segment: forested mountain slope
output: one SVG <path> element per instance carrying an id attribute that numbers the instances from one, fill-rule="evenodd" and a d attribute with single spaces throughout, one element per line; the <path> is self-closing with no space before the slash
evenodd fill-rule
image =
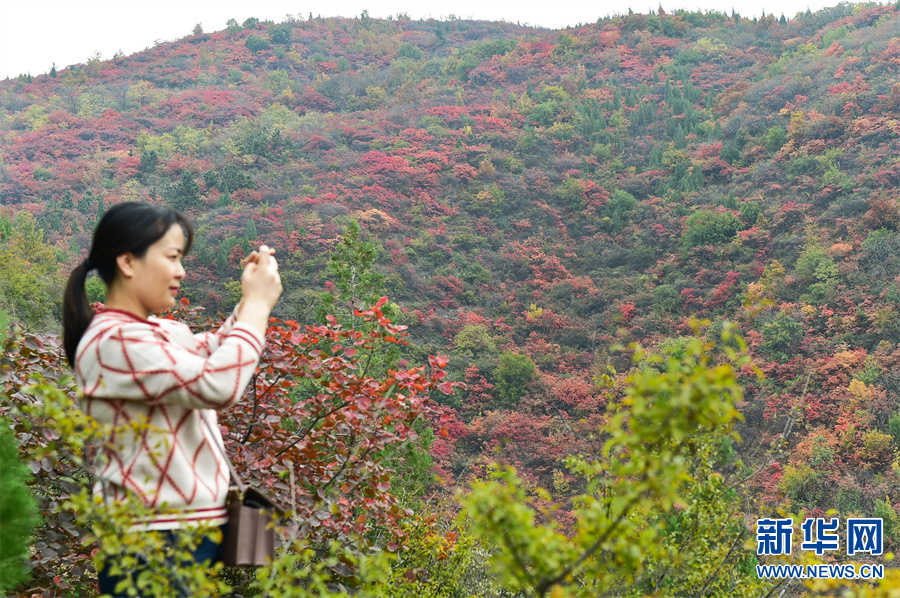
<path id="1" fill-rule="evenodd" d="M 306 19 L 275 24 L 249 21 L 220 32 L 195 34 L 139 53 L 0 82 L 0 266 L 3 307 L 32 326 L 53 329 L 60 276 L 85 256 L 94 222 L 107 206 L 127 199 L 161 202 L 190 214 L 199 232 L 183 289 L 193 303 L 225 312 L 239 299 L 240 259 L 262 241 L 277 248 L 285 291 L 275 315 L 313 324 L 325 295 L 339 295 L 327 261 L 353 219 L 379 251 L 374 269 L 384 274 L 384 292 L 398 307 L 394 323 L 408 325 L 412 342 L 399 361 L 424 362 L 428 353 L 448 356 L 450 378 L 466 382 L 469 390 L 452 398 L 457 420 L 428 449 L 445 486 L 465 483 L 491 458 L 517 466 L 520 476 L 565 495 L 571 476 L 557 459 L 580 449 L 605 413 L 605 400 L 593 377 L 627 371 L 629 355 L 609 351 L 614 342 L 670 347 L 683 343 L 692 316 L 737 322 L 765 379 L 744 371 L 742 475 L 752 511 L 765 505 L 883 517 L 891 549 L 900 548 L 900 463 L 900 202 L 900 8 L 874 4 L 839 6 L 786 19 L 721 13 L 630 14 L 560 31 L 467 20 Z M 786 440 L 782 453 L 767 449 Z"/>

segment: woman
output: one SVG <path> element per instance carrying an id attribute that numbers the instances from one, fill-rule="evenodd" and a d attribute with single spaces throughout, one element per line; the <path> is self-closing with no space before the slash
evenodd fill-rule
<path id="1" fill-rule="evenodd" d="M 99 422 L 112 425 L 115 432 L 105 447 L 106 462 L 95 471 L 94 493 L 111 502 L 134 496 L 153 512 L 151 517 L 133 520 L 131 533 L 155 533 L 162 529 L 172 543 L 175 529 L 203 522 L 223 527 L 228 521 L 225 501 L 230 479 L 215 412 L 231 407 L 240 399 L 255 370 L 262 351 L 269 315 L 282 290 L 274 251 L 265 246 L 251 255 L 242 277 L 242 300 L 218 331 L 194 335 L 186 324 L 152 316 L 173 307 L 185 273 L 180 260 L 192 245 L 192 226 L 182 214 L 166 208 L 137 203 L 121 203 L 110 208 L 96 227 L 89 257 L 70 274 L 64 301 L 64 349 L 83 393 L 82 408 Z M 84 289 L 87 273 L 95 268 L 107 286 L 106 304 L 90 305 Z M 215 560 L 219 546 L 207 540 L 194 554 L 195 561 Z M 101 593 L 113 593 L 117 579 L 100 571 Z"/>

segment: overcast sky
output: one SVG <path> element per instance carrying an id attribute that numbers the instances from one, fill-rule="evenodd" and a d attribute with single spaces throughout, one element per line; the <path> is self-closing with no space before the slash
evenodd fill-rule
<path id="1" fill-rule="evenodd" d="M 127 55 L 154 45 L 156 41 L 170 41 L 189 35 L 196 23 L 201 23 L 205 32 L 222 30 L 230 17 L 242 22 L 249 17 L 280 22 L 289 14 L 306 18 L 311 10 L 315 15 L 353 17 L 368 9 L 371 17 L 382 18 L 405 11 L 412 18 L 443 18 L 452 13 L 460 17 L 484 20 L 504 20 L 556 29 L 592 22 L 603 16 L 626 13 L 629 7 L 635 12 L 644 13 L 659 6 L 659 0 L 561 0 L 527 1 L 457 0 L 447 3 L 427 3 L 420 0 L 335 0 L 312 2 L 305 0 L 143 0 L 0 0 L 0 80 L 26 72 L 36 75 L 48 72 L 54 62 L 58 69 L 84 62 L 97 51 L 106 60 L 120 50 Z M 731 13 L 732 9 L 747 17 L 759 16 L 761 12 L 791 17 L 809 8 L 813 11 L 838 4 L 837 0 L 667 0 L 661 3 L 664 9 L 715 10 Z"/>

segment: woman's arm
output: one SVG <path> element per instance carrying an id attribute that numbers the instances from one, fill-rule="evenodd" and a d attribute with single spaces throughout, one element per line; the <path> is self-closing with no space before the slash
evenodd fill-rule
<path id="1" fill-rule="evenodd" d="M 224 409 L 238 401 L 256 369 L 263 348 L 264 338 L 254 327 L 237 321 L 223 339 L 220 346 L 208 356 L 198 355 L 168 339 L 164 331 L 151 323 L 129 322 L 115 327 L 90 340 L 84 351 L 79 354 L 78 366 L 85 380 L 84 397 L 132 400 L 179 405 L 190 408 Z"/>
<path id="2" fill-rule="evenodd" d="M 254 252 L 242 275 L 242 287 L 243 295 L 237 320 L 254 327 L 264 336 L 267 330 L 269 314 L 280 296 L 282 288 L 277 261 L 273 256 L 274 250 L 263 244 L 258 253 Z"/>
<path id="3" fill-rule="evenodd" d="M 197 344 L 196 349 L 199 354 L 205 356 L 209 356 L 220 346 L 222 341 L 231 331 L 237 320 L 237 317 L 241 304 L 239 303 L 232 312 L 222 323 L 218 329 L 194 334 L 193 336 Z"/>
<path id="4" fill-rule="evenodd" d="M 255 328 L 264 336 L 268 326 L 268 319 L 272 308 L 280 296 L 282 289 L 277 262 L 274 256 L 275 250 L 263 244 L 258 251 L 254 251 L 244 259 L 245 268 L 242 277 L 242 298 L 229 317 L 217 331 L 193 335 L 198 344 L 198 351 L 205 355 L 209 355 L 216 350 L 223 337 L 227 336 L 235 322 L 243 322 Z"/>

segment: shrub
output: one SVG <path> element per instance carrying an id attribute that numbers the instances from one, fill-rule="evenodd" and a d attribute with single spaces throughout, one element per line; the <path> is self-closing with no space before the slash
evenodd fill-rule
<path id="1" fill-rule="evenodd" d="M 534 379 L 535 371 L 535 365 L 527 355 L 505 352 L 501 355 L 499 365 L 495 373 L 496 387 L 504 406 L 515 406 L 524 393 L 526 385 Z"/>
<path id="2" fill-rule="evenodd" d="M 28 578 L 29 574 L 24 562 L 28 555 L 31 536 L 37 519 L 35 512 L 35 503 L 26 484 L 31 474 L 20 458 L 16 440 L 10 428 L 9 422 L 0 418 L 0 486 L 4 495 L 0 503 L 0 594 L 4 594 Z"/>
<path id="3" fill-rule="evenodd" d="M 681 241 L 683 248 L 688 249 L 705 245 L 728 243 L 744 225 L 732 212 L 716 212 L 708 210 L 702 210 L 694 213 L 687 219 Z"/>
<path id="4" fill-rule="evenodd" d="M 269 48 L 269 43 L 265 40 L 259 37 L 254 35 L 250 35 L 246 41 L 246 47 L 253 52 L 257 52 Z"/>
<path id="5" fill-rule="evenodd" d="M 787 361 L 790 357 L 794 345 L 800 341 L 804 332 L 802 324 L 793 320 L 787 313 L 781 310 L 773 321 L 763 326 L 761 332 L 764 341 L 761 347 L 762 351 L 777 361 Z"/>

